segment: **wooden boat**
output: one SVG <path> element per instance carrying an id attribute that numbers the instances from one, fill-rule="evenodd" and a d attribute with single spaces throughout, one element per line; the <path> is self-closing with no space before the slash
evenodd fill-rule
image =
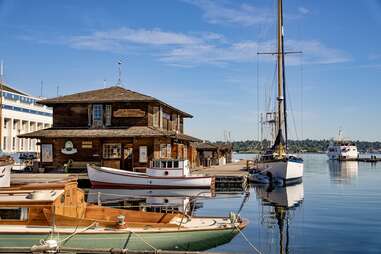
<path id="1" fill-rule="evenodd" d="M 0 156 L 0 187 L 9 187 L 10 185 L 10 176 L 13 164 L 14 164 L 14 160 L 9 156 Z"/>
<path id="2" fill-rule="evenodd" d="M 75 179 L 66 181 L 46 184 L 36 183 L 0 189 L 0 247 L 7 248 L 40 246 L 49 249 L 58 248 L 119 248 L 133 250 L 193 250 L 197 251 L 204 250 L 229 242 L 236 234 L 246 226 L 247 222 L 233 214 L 226 218 L 218 217 L 190 217 L 180 213 L 160 213 L 126 210 L 87 204 L 84 199 L 84 192 L 78 188 Z"/>
<path id="3" fill-rule="evenodd" d="M 187 160 L 155 160 L 151 162 L 151 167 L 147 168 L 145 173 L 128 171 L 123 170 L 97 166 L 93 164 L 87 164 L 88 175 L 92 185 L 98 187 L 118 187 L 152 189 L 161 189 L 178 188 L 182 189 L 193 188 L 211 188 L 214 184 L 214 177 L 200 174 L 196 175 L 190 173 L 189 165 Z"/>

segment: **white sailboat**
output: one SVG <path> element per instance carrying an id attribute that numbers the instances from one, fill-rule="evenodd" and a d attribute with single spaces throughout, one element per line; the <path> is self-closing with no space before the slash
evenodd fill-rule
<path id="1" fill-rule="evenodd" d="M 277 55 L 277 106 L 272 123 L 275 124 L 275 141 L 269 149 L 257 159 L 255 170 L 251 177 L 252 180 L 265 176 L 269 177 L 269 181 L 273 181 L 274 179 L 279 180 L 284 184 L 289 183 L 301 182 L 303 175 L 304 168 L 303 163 L 303 159 L 293 155 L 288 154 L 287 147 L 287 108 L 286 93 L 285 70 L 284 55 L 285 57 L 284 46 L 283 19 L 283 13 L 282 0 L 278 0 L 277 44 L 277 52 L 271 54 Z M 258 171 L 261 176 L 255 177 Z"/>

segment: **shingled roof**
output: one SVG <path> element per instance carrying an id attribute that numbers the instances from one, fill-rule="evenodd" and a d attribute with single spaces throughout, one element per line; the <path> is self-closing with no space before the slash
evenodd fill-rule
<path id="1" fill-rule="evenodd" d="M 111 87 L 82 92 L 69 95 L 61 96 L 53 98 L 41 100 L 38 103 L 50 106 L 57 104 L 80 103 L 97 103 L 120 102 L 156 102 L 176 111 L 185 117 L 194 117 L 189 114 L 167 104 L 153 97 L 129 90 L 119 86 L 111 86 Z"/>
<path id="2" fill-rule="evenodd" d="M 18 137 L 23 138 L 84 138 L 112 138 L 141 137 L 169 137 L 176 138 L 182 140 L 186 140 L 194 142 L 200 142 L 200 140 L 191 136 L 183 134 L 178 134 L 174 132 L 170 131 L 166 131 L 151 127 L 143 126 L 136 126 L 132 127 L 119 129 L 57 129 L 53 128 L 40 130 L 29 133 L 18 135 Z"/>

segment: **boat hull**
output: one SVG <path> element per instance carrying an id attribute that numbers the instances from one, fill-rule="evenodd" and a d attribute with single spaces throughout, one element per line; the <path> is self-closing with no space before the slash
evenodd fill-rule
<path id="1" fill-rule="evenodd" d="M 279 160 L 281 161 L 259 162 L 257 166 L 257 170 L 261 171 L 265 174 L 271 174 L 271 177 L 276 178 L 283 180 L 286 184 L 297 183 L 302 182 L 303 172 L 304 174 L 304 168 L 303 161 L 301 161 Z"/>
<path id="2" fill-rule="evenodd" d="M 97 167 L 88 165 L 88 175 L 91 182 L 92 186 L 97 187 L 120 188 L 128 188 L 159 189 L 182 188 L 180 189 L 197 188 L 211 188 L 213 180 L 213 177 L 207 176 L 194 176 L 172 177 L 157 177 L 149 176 L 146 174 L 131 172 L 120 170 L 110 169 Z"/>
<path id="3" fill-rule="evenodd" d="M 230 242 L 239 231 L 236 229 L 231 228 L 227 229 L 190 231 L 182 232 L 177 230 L 170 232 L 140 232 L 136 234 L 130 232 L 116 233 L 112 232 L 100 233 L 80 233 L 75 235 L 68 240 L 60 244 L 60 247 L 92 249 L 101 248 L 118 248 L 138 251 L 149 250 L 153 250 L 152 246 L 156 249 L 167 250 L 190 251 L 203 251 Z M 34 245 L 40 245 L 40 239 L 46 240 L 50 239 L 49 233 L 0 233 L 0 247 L 30 247 Z M 69 236 L 71 233 L 65 233 L 59 232 L 59 238 L 52 237 L 59 241 Z"/>
<path id="4" fill-rule="evenodd" d="M 10 187 L 10 178 L 12 167 L 12 165 L 2 165 L 4 166 L 0 166 L 0 187 L 2 188 L 6 187 Z"/>

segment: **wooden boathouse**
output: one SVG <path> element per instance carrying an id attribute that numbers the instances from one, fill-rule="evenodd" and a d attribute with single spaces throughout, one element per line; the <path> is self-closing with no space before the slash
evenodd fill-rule
<path id="1" fill-rule="evenodd" d="M 85 168 L 87 163 L 95 163 L 106 167 L 143 172 L 153 159 L 167 158 L 188 159 L 192 168 L 196 165 L 197 157 L 196 143 L 201 141 L 184 133 L 184 118 L 193 118 L 191 115 L 152 97 L 129 90 L 119 86 L 113 86 L 107 88 L 77 93 L 39 101 L 39 103 L 53 108 L 53 127 L 21 135 L 18 136 L 22 138 L 36 138 L 40 140 L 40 168 L 50 169 L 69 168 Z"/>

